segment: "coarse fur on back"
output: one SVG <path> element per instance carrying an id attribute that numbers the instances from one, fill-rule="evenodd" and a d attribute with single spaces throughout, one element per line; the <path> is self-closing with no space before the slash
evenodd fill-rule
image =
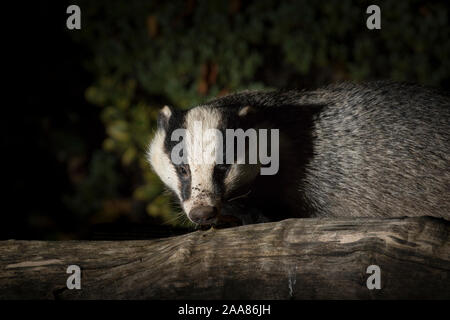
<path id="1" fill-rule="evenodd" d="M 189 218 L 199 224 L 214 224 L 228 216 L 236 217 L 242 224 L 278 220 L 290 217 L 338 217 L 347 216 L 388 217 L 429 215 L 450 218 L 450 98 L 448 94 L 414 85 L 385 82 L 371 82 L 366 84 L 343 83 L 312 91 L 246 91 L 219 98 L 186 111 L 181 111 L 165 107 L 160 113 L 157 130 L 149 149 L 149 162 L 162 180 L 176 195 Z M 214 128 L 222 132 L 226 129 L 253 128 L 279 129 L 279 172 L 270 176 L 259 175 L 260 164 L 196 164 L 192 162 L 195 141 L 186 144 L 188 163 L 180 166 L 172 163 L 170 154 L 176 144 L 171 138 L 172 132 L 179 127 L 191 132 L 194 122 L 201 122 L 203 129 Z"/>

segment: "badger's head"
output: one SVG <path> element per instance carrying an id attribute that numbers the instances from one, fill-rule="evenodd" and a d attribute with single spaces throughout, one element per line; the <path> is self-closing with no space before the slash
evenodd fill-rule
<path id="1" fill-rule="evenodd" d="M 249 187 L 260 172 L 260 164 L 249 161 L 237 161 L 238 152 L 233 163 L 226 161 L 226 129 L 234 129 L 241 128 L 248 113 L 249 107 L 235 108 L 224 108 L 201 106 L 185 111 L 175 110 L 166 106 L 160 112 L 158 119 L 158 127 L 149 149 L 148 158 L 154 170 L 169 189 L 176 194 L 184 211 L 190 220 L 197 224 L 215 224 L 221 216 L 222 209 L 226 203 L 232 199 L 248 193 L 250 191 Z M 246 150 L 251 147 L 247 145 Z"/>

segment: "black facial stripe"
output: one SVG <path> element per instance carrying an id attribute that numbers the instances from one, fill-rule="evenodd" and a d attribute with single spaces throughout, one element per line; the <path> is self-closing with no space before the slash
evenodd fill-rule
<path id="1" fill-rule="evenodd" d="M 213 170 L 213 175 L 212 179 L 214 188 L 214 193 L 217 195 L 223 195 L 225 191 L 225 179 L 228 173 L 230 168 L 227 169 L 229 170 L 221 170 L 216 167 Z"/>
<path id="2" fill-rule="evenodd" d="M 179 183 L 179 187 L 181 191 L 181 197 L 183 201 L 185 201 L 190 198 L 191 194 L 191 176 L 190 174 L 187 178 L 179 173 L 180 172 L 176 171 L 177 173 Z"/>
<path id="3" fill-rule="evenodd" d="M 178 144 L 181 141 L 172 141 L 171 138 L 172 132 L 177 129 L 185 128 L 184 118 L 186 113 L 178 110 L 173 110 L 172 115 L 169 120 L 166 128 L 166 135 L 164 143 L 165 150 L 169 155 L 169 157 L 174 146 Z"/>
<path id="4" fill-rule="evenodd" d="M 168 156 L 171 160 L 171 154 L 173 147 L 181 141 L 171 141 L 171 135 L 174 130 L 181 128 L 185 129 L 185 114 L 187 113 L 179 110 L 173 110 L 170 118 L 165 128 L 166 134 L 164 144 L 164 151 Z M 183 201 L 189 199 L 191 195 L 191 176 L 186 177 L 181 174 L 173 163 L 170 164 L 173 166 L 178 178 L 178 185 L 180 192 L 181 197 Z"/>
<path id="5" fill-rule="evenodd" d="M 226 138 L 226 129 L 236 129 L 241 127 L 240 119 L 237 115 L 238 109 L 236 108 L 228 107 L 226 108 L 220 107 L 221 112 L 222 116 L 219 120 L 218 127 L 217 129 L 221 132 L 223 139 L 223 146 L 222 156 L 223 154 L 222 164 L 226 164 L 226 147 L 227 143 Z M 236 156 L 236 149 L 234 153 Z M 220 172 L 219 177 L 220 179 Z"/>

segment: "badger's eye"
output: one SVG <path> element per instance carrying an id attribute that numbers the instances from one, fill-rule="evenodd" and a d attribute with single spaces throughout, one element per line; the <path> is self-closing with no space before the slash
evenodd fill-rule
<path id="1" fill-rule="evenodd" d="M 225 172 L 228 171 L 229 167 L 230 169 L 230 165 L 228 164 L 218 164 L 215 166 L 216 170 L 217 170 L 221 172 Z"/>
<path id="2" fill-rule="evenodd" d="M 190 165 L 185 164 L 180 165 L 176 166 L 176 169 L 179 174 L 184 177 L 188 177 L 190 173 L 189 166 Z"/>

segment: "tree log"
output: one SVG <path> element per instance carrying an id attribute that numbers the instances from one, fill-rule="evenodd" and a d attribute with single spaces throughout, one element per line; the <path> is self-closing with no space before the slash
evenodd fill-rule
<path id="1" fill-rule="evenodd" d="M 122 241 L 23 241 L 9 240 L 0 242 L 0 299 L 7 299 L 450 299 L 450 268 L 449 221 L 430 217 L 415 218 L 373 219 L 290 219 L 274 223 L 267 223 L 217 230 L 199 231 L 166 239 Z M 67 289 L 66 281 L 70 274 L 66 273 L 68 265 L 78 265 L 81 269 L 81 289 Z M 378 265 L 381 271 L 381 289 L 368 289 L 366 281 L 372 275 L 366 271 L 369 265 Z"/>

